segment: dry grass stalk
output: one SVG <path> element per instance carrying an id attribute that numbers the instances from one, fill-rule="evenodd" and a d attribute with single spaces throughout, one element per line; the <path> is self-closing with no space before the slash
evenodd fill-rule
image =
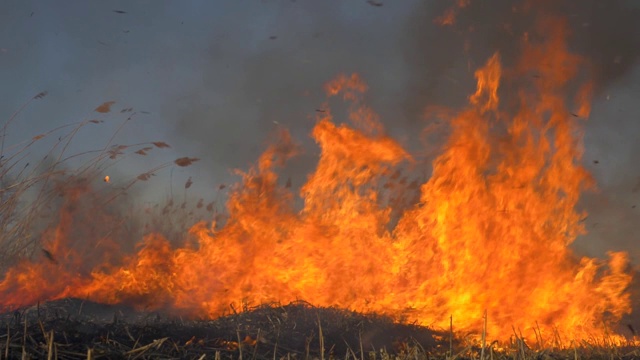
<path id="1" fill-rule="evenodd" d="M 305 348 L 305 360 L 310 360 L 310 355 L 309 357 L 310 351 L 311 336 L 306 339 Z"/>
<path id="2" fill-rule="evenodd" d="M 487 320 L 487 311 L 485 310 L 483 318 L 483 328 L 481 342 L 481 347 L 482 345 L 480 360 L 484 360 L 484 356 L 486 344 L 486 340 Z"/>
<path id="3" fill-rule="evenodd" d="M 132 350 L 125 352 L 125 355 L 132 355 L 136 354 L 136 356 L 132 358 L 135 359 L 141 356 L 146 352 L 151 349 L 155 348 L 159 348 L 163 343 L 169 339 L 170 338 L 166 337 L 164 338 L 158 339 L 144 346 L 132 349 Z"/>
<path id="4" fill-rule="evenodd" d="M 47 358 L 48 360 L 52 360 L 54 355 L 53 349 L 54 339 L 54 332 L 52 329 L 49 333 L 49 335 L 47 338 Z"/>
<path id="5" fill-rule="evenodd" d="M 9 355 L 10 341 L 11 337 L 10 328 L 9 324 L 7 324 L 7 338 L 5 346 L 4 357 L 5 359 L 9 359 Z"/>
<path id="6" fill-rule="evenodd" d="M 241 334 L 240 336 L 240 331 L 238 328 L 236 331 L 238 344 L 239 354 L 239 360 L 242 360 L 243 358 L 242 343 Z"/>
<path id="7" fill-rule="evenodd" d="M 274 360 L 276 360 L 276 356 L 278 347 L 279 334 L 279 330 L 278 332 L 278 336 L 277 334 L 276 339 L 274 342 L 273 359 Z"/>
<path id="8" fill-rule="evenodd" d="M 33 224 L 43 224 L 41 219 L 52 211 L 46 207 L 53 205 L 60 192 L 58 187 L 71 186 L 75 180 L 83 179 L 90 181 L 113 166 L 124 157 L 132 154 L 146 155 L 154 146 L 159 149 L 171 147 L 163 142 L 152 142 L 124 145 L 113 145 L 114 138 L 132 118 L 135 112 L 124 120 L 102 148 L 68 155 L 70 147 L 80 130 L 89 125 L 100 124 L 103 120 L 89 120 L 63 125 L 16 144 L 6 144 L 9 127 L 32 101 L 44 97 L 47 93 L 41 93 L 30 99 L 24 104 L 5 122 L 0 130 L 0 228 L 0 273 L 22 258 L 29 257 L 41 249 L 38 231 Z M 45 138 L 54 139 L 58 136 L 41 160 L 29 163 L 29 157 L 34 146 L 43 142 Z M 185 157 L 157 166 L 143 175 L 150 176 L 160 169 L 172 166 L 188 166 L 198 159 Z M 141 180 L 134 178 L 123 189 L 114 189 L 114 194 L 110 201 L 125 194 L 126 190 Z M 110 111 L 111 102 L 106 102 L 95 109 L 105 113 Z M 73 171 L 62 168 L 72 161 L 79 164 Z M 41 250 L 54 263 L 56 258 L 46 249 Z M 131 153 L 124 153 L 126 149 L 131 149 Z M 66 185 L 60 185 L 62 178 Z M 126 109 L 129 113 L 133 109 Z"/>
<path id="9" fill-rule="evenodd" d="M 320 354 L 320 360 L 324 360 L 324 350 L 325 352 L 324 345 L 324 338 L 322 330 L 322 326 L 320 318 L 318 313 L 317 319 L 318 319 L 319 336 Z"/>
<path id="10" fill-rule="evenodd" d="M 252 358 L 252 360 L 256 360 L 258 345 L 260 341 L 261 337 L 261 329 L 258 329 L 258 330 L 254 347 Z"/>
<path id="11" fill-rule="evenodd" d="M 364 360 L 364 353 L 362 339 L 362 334 L 363 333 L 359 332 L 359 336 L 360 354 L 360 359 L 363 360 Z"/>
<path id="12" fill-rule="evenodd" d="M 27 358 L 26 347 L 27 329 L 27 317 L 24 317 L 24 330 L 23 334 L 22 351 L 22 358 L 23 360 Z"/>

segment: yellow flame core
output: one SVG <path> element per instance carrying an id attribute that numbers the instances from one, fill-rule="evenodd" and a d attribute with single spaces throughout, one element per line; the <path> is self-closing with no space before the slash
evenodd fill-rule
<path id="1" fill-rule="evenodd" d="M 224 225 L 197 223 L 185 237 L 184 244 L 175 248 L 159 234 L 147 234 L 135 252 L 117 266 L 107 262 L 83 275 L 75 272 L 83 260 L 65 242 L 73 222 L 72 210 L 65 208 L 53 236 L 51 252 L 65 255 L 66 267 L 46 262 L 24 262 L 9 270 L 0 285 L 1 304 L 12 307 L 73 295 L 109 303 L 132 302 L 142 307 L 169 308 L 187 315 L 216 317 L 228 312 L 230 304 L 284 302 L 304 299 L 316 305 L 382 313 L 404 320 L 446 329 L 452 315 L 456 330 L 480 332 L 483 314 L 487 313 L 489 338 L 505 340 L 516 330 L 534 341 L 534 327 L 539 337 L 559 334 L 568 339 L 586 339 L 601 335 L 630 310 L 628 262 L 625 253 L 610 253 L 608 262 L 577 257 L 568 246 L 582 233 L 581 213 L 575 210 L 581 191 L 593 184 L 589 175 L 580 164 L 580 139 L 576 121 L 567 108 L 563 95 L 567 82 L 574 77 L 581 60 L 565 51 L 561 24 L 547 23 L 556 33 L 544 45 L 525 43 L 523 59 L 509 76 L 531 78 L 531 84 L 517 92 L 518 104 L 515 114 L 500 110 L 498 91 L 504 71 L 497 53 L 476 73 L 477 91 L 470 98 L 469 107 L 449 119 L 451 133 L 441 153 L 433 162 L 432 176 L 419 187 L 419 199 L 392 222 L 393 202 L 385 195 L 386 183 L 408 188 L 394 171 L 414 161 L 399 143 L 387 136 L 373 111 L 361 104 L 361 96 L 368 88 L 357 75 L 339 77 L 325 87 L 329 96 L 340 96 L 352 104 L 349 117 L 354 126 L 335 124 L 329 110 L 320 117 L 311 135 L 321 150 L 317 167 L 299 193 L 305 204 L 300 211 L 293 206 L 294 194 L 279 184 L 276 169 L 297 151 L 287 132 L 260 157 L 257 166 L 241 174 L 242 182 L 231 192 L 227 207 L 229 219 Z M 581 117 L 588 114 L 589 85 L 580 89 L 576 106 Z M 526 77 L 533 70 L 538 76 Z"/>

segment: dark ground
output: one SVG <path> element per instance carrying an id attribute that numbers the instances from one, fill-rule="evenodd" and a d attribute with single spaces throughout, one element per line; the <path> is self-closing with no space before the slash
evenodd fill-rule
<path id="1" fill-rule="evenodd" d="M 31 358 L 42 358 L 79 359 L 86 359 L 90 350 L 92 359 L 103 358 L 155 358 L 195 359 L 214 358 L 272 359 L 345 358 L 369 358 L 372 352 L 383 352 L 389 354 L 405 354 L 411 349 L 418 349 L 422 352 L 442 353 L 449 346 L 448 333 L 439 344 L 435 339 L 433 331 L 419 326 L 396 324 L 388 318 L 329 308 L 316 308 L 302 302 L 283 306 L 263 306 L 214 320 L 187 320 L 169 317 L 156 312 L 139 312 L 127 307 L 104 305 L 76 299 L 64 299 L 0 315 L 0 358 L 22 358 L 23 351 Z"/>
<path id="2" fill-rule="evenodd" d="M 623 344 L 579 342 L 566 349 L 539 348 L 515 337 L 509 344 L 488 344 L 483 353 L 479 341 L 455 339 L 449 344 L 449 333 L 439 333 L 424 327 L 395 323 L 389 318 L 330 308 L 318 308 L 302 302 L 282 306 L 276 305 L 248 309 L 214 320 L 190 320 L 167 316 L 161 312 L 138 311 L 122 305 L 105 305 L 78 299 L 65 299 L 0 314 L 0 359 L 154 359 L 323 360 L 328 359 L 363 360 L 515 360 L 640 359 L 640 347 L 634 342 Z"/>

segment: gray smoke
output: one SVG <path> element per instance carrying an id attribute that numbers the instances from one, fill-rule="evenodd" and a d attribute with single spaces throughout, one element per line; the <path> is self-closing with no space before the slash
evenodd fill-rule
<path id="1" fill-rule="evenodd" d="M 386 3 L 381 7 L 373 7 L 364 2 L 338 6 L 306 1 L 253 4 L 230 14 L 227 22 L 212 25 L 212 35 L 202 56 L 201 82 L 182 96 L 183 101 L 166 103 L 164 110 L 167 118 L 175 119 L 176 134 L 194 144 L 206 162 L 205 168 L 220 177 L 233 167 L 246 167 L 257 158 L 270 131 L 280 124 L 291 130 L 295 138 L 304 144 L 305 152 L 293 160 L 285 174 L 292 177 L 294 186 L 302 184 L 314 164 L 317 150 L 308 139 L 315 110 L 323 99 L 321 85 L 339 73 L 359 72 L 372 88 L 367 100 L 380 114 L 388 130 L 414 151 L 422 151 L 415 137 L 426 125 L 424 110 L 431 105 L 455 108 L 463 106 L 474 87 L 473 71 L 497 50 L 507 65 L 516 61 L 523 32 L 530 31 L 536 17 L 546 13 L 561 15 L 567 19 L 571 36 L 569 43 L 573 50 L 590 60 L 596 93 L 592 116 L 586 124 L 586 145 L 585 162 L 598 181 L 601 192 L 586 195 L 583 205 L 590 214 L 586 224 L 590 233 L 576 243 L 580 251 L 602 257 L 607 250 L 629 250 L 635 260 L 640 255 L 632 244 L 636 211 L 633 207 L 638 196 L 632 192 L 640 174 L 634 167 L 639 142 L 632 137 L 640 128 L 630 119 L 639 112 L 631 94 L 638 90 L 634 83 L 640 48 L 640 27 L 637 22 L 640 9 L 633 1 L 618 0 L 610 1 L 537 1 L 530 11 L 514 12 L 513 7 L 521 1 L 495 0 L 490 2 L 472 1 L 469 7 L 460 11 L 455 26 L 443 27 L 433 21 L 450 6 L 450 2 L 424 1 L 401 5 Z M 260 17 L 258 29 L 253 27 L 256 17 Z"/>
<path id="2" fill-rule="evenodd" d="M 402 50 L 412 76 L 407 81 L 403 108 L 407 119 L 417 120 L 426 105 L 462 106 L 473 84 L 472 71 L 483 63 L 493 52 L 500 52 L 502 61 L 508 65 L 517 59 L 520 40 L 523 33 L 530 30 L 537 14 L 559 14 L 568 20 L 571 49 L 589 60 L 595 88 L 594 106 L 590 119 L 586 122 L 584 162 L 597 179 L 599 192 L 586 194 L 582 206 L 591 214 L 585 223 L 590 234 L 581 238 L 576 245 L 580 251 L 591 255 L 604 256 L 607 250 L 627 250 L 637 264 L 640 254 L 634 245 L 638 218 L 640 172 L 635 165 L 640 159 L 640 142 L 636 135 L 640 130 L 640 123 L 635 119 L 640 110 L 636 100 L 639 89 L 640 24 L 636 21 L 640 15 L 640 6 L 637 2 L 621 0 L 607 1 L 590 0 L 582 1 L 532 1 L 530 12 L 514 11 L 514 6 L 523 2 L 507 0 L 472 1 L 468 7 L 459 11 L 454 27 L 443 27 L 433 24 L 433 14 L 441 14 L 452 4 L 441 2 L 424 2 L 418 5 L 407 21 L 406 39 Z M 463 49 L 466 40 L 468 48 Z"/>
<path id="3" fill-rule="evenodd" d="M 177 133 L 195 143 L 205 153 L 208 164 L 219 173 L 225 173 L 229 167 L 245 167 L 256 159 L 263 148 L 268 133 L 280 126 L 287 127 L 306 150 L 292 162 L 290 171 L 294 185 L 300 185 L 313 165 L 317 150 L 310 142 L 308 136 L 315 122 L 314 116 L 324 100 L 322 85 L 339 74 L 356 72 L 362 75 L 372 88 L 368 101 L 380 112 L 391 131 L 401 136 L 411 131 L 404 126 L 406 122 L 400 112 L 406 78 L 412 75 L 403 58 L 398 40 L 405 38 L 404 20 L 412 7 L 387 5 L 375 7 L 363 2 L 337 6 L 322 2 L 302 1 L 255 4 L 248 7 L 256 11 L 240 11 L 229 15 L 229 23 L 215 25 L 217 35 L 207 44 L 203 62 L 200 86 L 184 95 L 186 101 L 178 106 L 168 104 L 165 110 L 169 117 L 177 119 L 175 125 Z M 259 29 L 251 29 L 260 8 L 264 8 Z"/>

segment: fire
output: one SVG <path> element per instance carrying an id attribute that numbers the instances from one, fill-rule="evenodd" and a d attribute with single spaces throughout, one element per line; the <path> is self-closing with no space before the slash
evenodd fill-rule
<path id="1" fill-rule="evenodd" d="M 297 195 L 304 201 L 301 209 L 295 205 L 296 194 L 280 182 L 277 170 L 298 151 L 287 131 L 261 155 L 255 167 L 239 174 L 242 179 L 229 195 L 226 223 L 196 223 L 177 247 L 157 232 L 146 235 L 131 255 L 116 261 L 117 247 L 105 252 L 98 265 L 87 269 L 80 252 L 69 242 L 76 225 L 74 218 L 83 190 L 67 195 L 57 228 L 42 238 L 53 261 L 24 261 L 8 271 L 0 284 L 1 304 L 10 309 L 44 300 L 73 296 L 109 303 L 131 303 L 144 308 L 167 309 L 185 315 L 214 318 L 244 306 L 303 299 L 317 305 L 388 314 L 398 319 L 446 329 L 452 316 L 455 329 L 479 333 L 486 312 L 488 337 L 506 341 L 516 330 L 530 340 L 545 338 L 585 339 L 604 335 L 630 308 L 627 254 L 610 252 L 608 261 L 576 256 L 569 245 L 584 231 L 581 221 L 586 214 L 575 209 L 581 193 L 594 185 L 591 177 L 580 164 L 581 148 L 580 121 L 589 114 L 589 83 L 580 88 L 574 104 L 566 101 L 567 84 L 578 75 L 584 60 L 566 50 L 563 22 L 549 17 L 538 25 L 545 41 L 523 40 L 523 57 L 513 68 L 504 68 L 497 53 L 476 71 L 477 90 L 469 99 L 469 106 L 449 118 L 451 133 L 439 156 L 433 161 L 430 179 L 415 187 L 417 199 L 413 206 L 397 209 L 392 198 L 394 188 L 412 189 L 400 175 L 417 166 L 411 154 L 386 134 L 375 113 L 361 102 L 367 86 L 358 75 L 339 77 L 325 86 L 329 98 L 338 96 L 349 103 L 350 124 L 337 124 L 330 110 L 321 113 L 311 135 L 321 150 L 317 166 Z M 514 86 L 504 107 L 499 96 L 501 86 Z M 113 239 L 99 239 L 104 243 L 118 243 Z"/>
<path id="2" fill-rule="evenodd" d="M 466 7 L 470 4 L 470 0 L 457 0 L 454 6 L 451 7 L 446 10 L 443 15 L 440 16 L 434 21 L 438 24 L 445 26 L 450 26 L 455 24 L 456 18 L 460 10 Z"/>

